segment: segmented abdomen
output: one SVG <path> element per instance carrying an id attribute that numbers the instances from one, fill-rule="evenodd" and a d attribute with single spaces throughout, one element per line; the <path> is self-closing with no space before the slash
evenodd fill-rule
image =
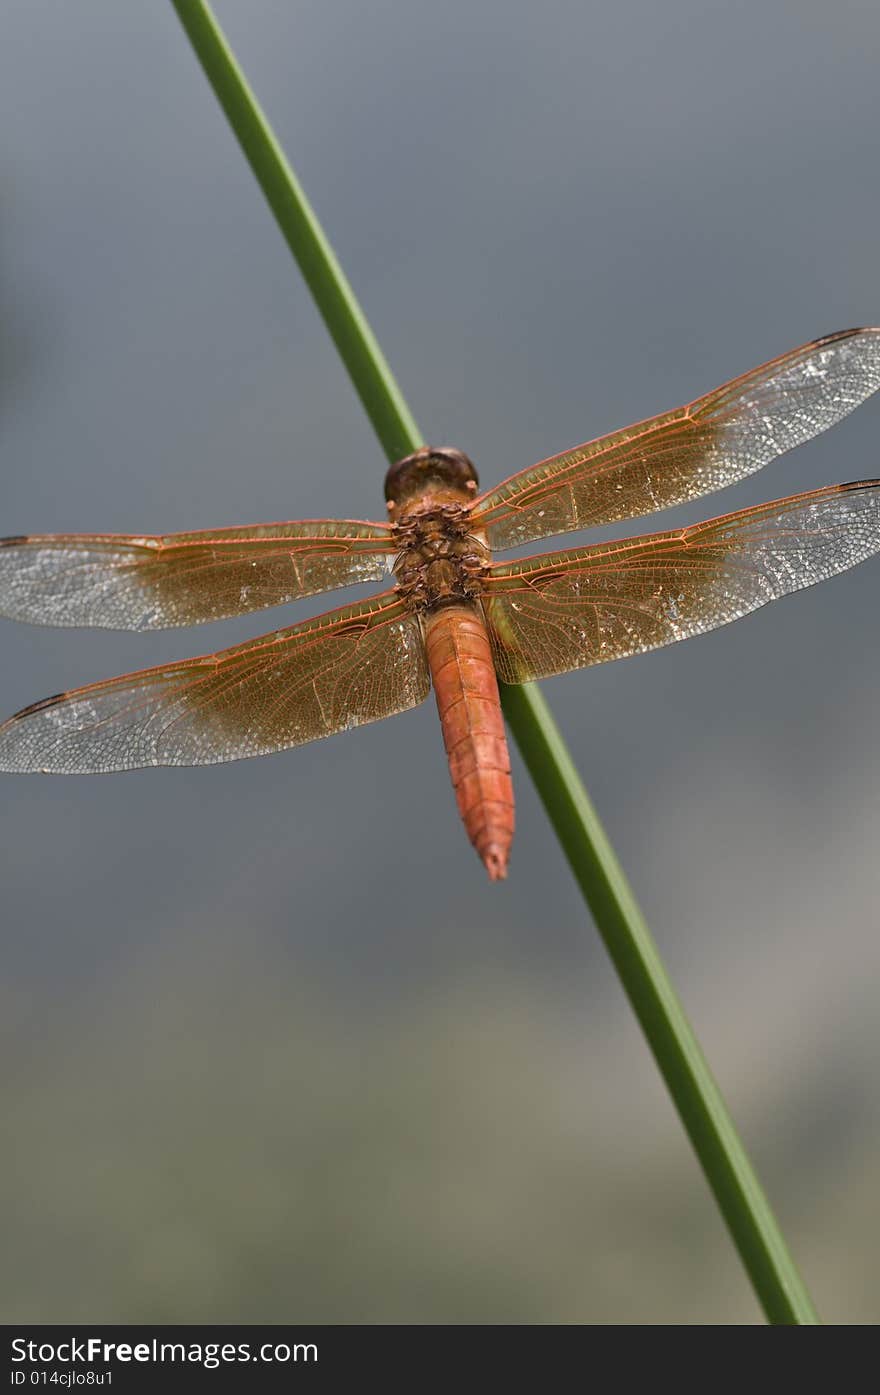
<path id="1" fill-rule="evenodd" d="M 477 609 L 466 605 L 454 605 L 425 614 L 426 647 L 457 804 L 470 839 L 493 881 L 506 876 L 508 857 L 514 830 L 514 807 L 510 765 L 496 676 L 485 626 Z"/>

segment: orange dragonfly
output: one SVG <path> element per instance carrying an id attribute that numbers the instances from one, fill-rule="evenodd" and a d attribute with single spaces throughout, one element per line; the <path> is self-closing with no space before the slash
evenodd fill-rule
<path id="1" fill-rule="evenodd" d="M 0 542 L 0 614 L 34 623 L 143 630 L 192 624 L 246 613 L 394 572 L 395 585 L 373 597 L 213 654 L 159 666 L 63 693 L 24 709 L 0 726 L 0 771 L 80 774 L 156 766 L 202 765 L 275 752 L 410 709 L 425 700 L 433 681 L 457 804 L 471 841 L 493 880 L 505 876 L 514 826 L 513 790 L 498 688 L 650 650 L 718 627 L 784 595 L 826 579 L 880 551 L 880 479 L 828 486 L 682 528 L 499 563 L 490 553 L 569 531 L 613 523 L 682 503 L 736 482 L 839 421 L 880 387 L 880 327 L 848 330 L 796 348 L 690 404 L 554 456 L 479 495 L 476 470 L 457 449 L 424 447 L 391 466 L 385 481 L 388 522 L 311 520 L 158 536 L 58 535 L 11 537 Z"/>

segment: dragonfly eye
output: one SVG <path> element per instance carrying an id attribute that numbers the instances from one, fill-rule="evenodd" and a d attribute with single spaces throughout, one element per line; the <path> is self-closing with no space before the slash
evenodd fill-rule
<path id="1" fill-rule="evenodd" d="M 385 481 L 385 498 L 394 503 L 398 503 L 414 494 L 420 493 L 430 488 L 442 488 L 459 492 L 469 500 L 478 485 L 477 473 L 471 461 L 463 452 L 451 447 L 432 447 L 426 446 L 396 462 L 388 470 Z"/>

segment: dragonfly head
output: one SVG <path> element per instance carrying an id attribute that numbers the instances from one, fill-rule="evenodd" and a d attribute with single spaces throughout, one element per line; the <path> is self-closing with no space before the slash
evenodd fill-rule
<path id="1" fill-rule="evenodd" d="M 441 494 L 446 498 L 457 498 L 463 501 L 471 501 L 476 494 L 478 486 L 477 473 L 470 459 L 456 448 L 424 446 L 393 464 L 388 471 L 385 480 L 385 496 L 390 508 L 395 508 L 412 497 L 429 492 Z"/>

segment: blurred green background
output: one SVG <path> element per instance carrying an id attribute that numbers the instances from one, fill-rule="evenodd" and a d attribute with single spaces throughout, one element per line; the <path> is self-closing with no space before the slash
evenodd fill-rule
<path id="1" fill-rule="evenodd" d="M 0 805 L 2 1112 L 0 1312 L 4 1321 L 750 1322 L 760 1314 L 522 768 L 515 762 L 519 826 L 508 883 L 490 888 L 458 825 L 432 704 L 416 712 L 269 760 L 96 779 L 4 780 Z M 225 0 L 216 10 L 323 219 L 428 438 L 468 450 L 487 484 L 558 449 L 676 404 L 816 334 L 878 320 L 877 11 L 860 3 L 568 4 Z M 0 531 L 163 531 L 291 517 L 382 516 L 382 456 L 169 5 L 7 0 L 0 57 Z M 544 685 L 612 835 L 821 1312 L 831 1322 L 876 1322 L 880 1313 L 878 932 L 880 763 L 876 562 L 704 639 Z M 321 609 L 321 602 L 194 631 L 137 636 L 3 627 L 0 696 L 4 712 L 79 682 L 227 644 Z M 878 475 L 879 404 L 725 495 L 664 515 L 661 527 L 829 482 Z"/>

